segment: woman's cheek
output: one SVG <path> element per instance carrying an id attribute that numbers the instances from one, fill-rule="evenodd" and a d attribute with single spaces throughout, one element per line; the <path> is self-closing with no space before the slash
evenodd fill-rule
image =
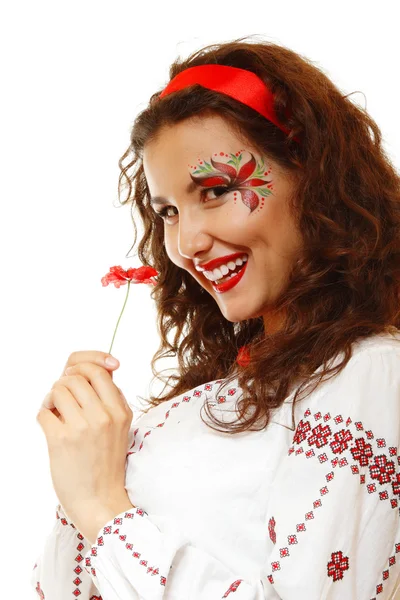
<path id="1" fill-rule="evenodd" d="M 164 241 L 165 250 L 168 257 L 171 262 L 176 266 L 180 268 L 185 268 L 184 264 L 185 260 L 180 254 L 177 247 L 177 240 L 174 240 L 174 236 L 170 234 L 165 234 Z"/>

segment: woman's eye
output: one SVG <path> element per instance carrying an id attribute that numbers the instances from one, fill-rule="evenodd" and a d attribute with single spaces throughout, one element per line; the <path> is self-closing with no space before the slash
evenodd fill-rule
<path id="1" fill-rule="evenodd" d="M 166 217 L 171 217 L 175 215 L 168 214 L 168 212 L 170 209 L 174 209 L 176 210 L 174 206 L 165 206 L 162 210 L 158 211 L 157 214 L 164 219 Z"/>
<path id="2" fill-rule="evenodd" d="M 222 186 L 217 186 L 219 187 L 209 188 L 202 191 L 202 195 L 206 197 L 211 200 L 215 199 L 221 196 L 229 190 L 229 192 L 231 188 L 226 187 Z M 214 192 L 220 192 L 217 196 L 213 197 L 210 198 L 208 194 L 209 191 Z"/>
<path id="3" fill-rule="evenodd" d="M 224 195 L 227 191 L 231 191 L 232 188 L 221 186 L 205 189 L 201 190 L 201 195 L 202 199 L 206 198 L 209 200 L 214 200 Z M 169 212 L 171 210 L 177 210 L 175 206 L 169 205 L 156 212 L 161 218 L 165 220 L 173 217 L 177 215 Z M 217 194 L 213 197 L 209 197 L 209 192 L 213 192 Z"/>

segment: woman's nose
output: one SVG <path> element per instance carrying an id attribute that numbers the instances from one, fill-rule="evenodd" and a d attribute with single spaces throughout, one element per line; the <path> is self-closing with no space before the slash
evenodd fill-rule
<path id="1" fill-rule="evenodd" d="M 212 236 L 206 231 L 204 226 L 200 226 L 200 224 L 192 224 L 190 225 L 181 221 L 179 224 L 178 245 L 178 250 L 181 255 L 182 256 L 189 259 L 193 259 L 199 252 L 204 252 L 210 249 L 212 245 Z"/>

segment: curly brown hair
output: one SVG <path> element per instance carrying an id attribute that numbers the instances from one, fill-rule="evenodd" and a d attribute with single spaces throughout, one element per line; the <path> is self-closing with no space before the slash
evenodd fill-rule
<path id="1" fill-rule="evenodd" d="M 128 197 L 120 204 L 132 203 L 137 209 L 143 224 L 144 234 L 138 246 L 138 256 L 143 264 L 157 269 L 160 277 L 151 294 L 157 308 L 160 345 L 151 362 L 153 375 L 171 389 L 167 392 L 149 398 L 147 410 L 207 382 L 221 379 L 222 386 L 236 378 L 244 394 L 238 406 L 238 422 L 226 423 L 209 414 L 216 427 L 207 423 L 213 430 L 231 433 L 261 430 L 268 425 L 273 410 L 282 404 L 295 383 L 303 380 L 294 397 L 293 403 L 307 396 L 332 372 L 331 378 L 344 368 L 352 356 L 352 344 L 362 338 L 398 329 L 400 325 L 400 177 L 381 145 L 381 131 L 366 111 L 352 102 L 308 59 L 283 46 L 264 41 L 255 41 L 246 37 L 228 42 L 206 46 L 184 60 L 178 58 L 170 67 L 169 78 L 190 67 L 211 63 L 239 67 L 256 73 L 273 92 L 277 117 L 290 131 L 289 136 L 249 107 L 225 95 L 194 85 L 159 100 L 160 90 L 152 95 L 147 108 L 139 113 L 133 124 L 128 148 L 119 161 L 120 172 L 118 192 L 127 187 Z M 292 267 L 290 278 L 275 307 L 277 314 L 286 314 L 283 327 L 274 333 L 266 334 L 262 317 L 232 323 L 225 319 L 213 297 L 185 270 L 171 263 L 164 246 L 164 224 L 149 205 L 150 196 L 143 167 L 143 148 L 165 127 L 195 116 L 220 115 L 245 140 L 278 163 L 297 182 L 290 206 L 304 241 L 304 251 Z M 156 360 L 176 355 L 179 365 L 179 373 L 164 377 L 155 368 Z M 250 362 L 246 368 L 236 362 L 238 349 L 245 345 L 250 353 Z M 327 369 L 327 363 L 343 352 L 345 358 L 333 369 Z M 174 329 L 173 340 L 166 339 Z M 132 212 L 135 234 L 135 246 L 137 231 Z"/>

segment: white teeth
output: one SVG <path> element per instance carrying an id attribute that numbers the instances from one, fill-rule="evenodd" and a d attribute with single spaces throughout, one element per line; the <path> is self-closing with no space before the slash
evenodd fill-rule
<path id="1" fill-rule="evenodd" d="M 234 271 L 236 268 L 236 266 L 240 266 L 247 261 L 248 256 L 244 256 L 241 258 L 237 258 L 236 261 L 228 261 L 227 265 L 223 264 L 219 268 L 215 268 L 213 271 L 209 271 L 205 270 L 198 266 L 195 268 L 199 271 L 202 271 L 205 277 L 209 280 L 214 282 L 220 279 L 229 274 L 229 270 Z M 230 278 L 233 274 L 229 275 L 229 279 Z"/>
<path id="2" fill-rule="evenodd" d="M 225 265 L 221 265 L 220 268 L 221 271 L 224 277 L 225 276 L 229 273 L 229 267 Z"/>

